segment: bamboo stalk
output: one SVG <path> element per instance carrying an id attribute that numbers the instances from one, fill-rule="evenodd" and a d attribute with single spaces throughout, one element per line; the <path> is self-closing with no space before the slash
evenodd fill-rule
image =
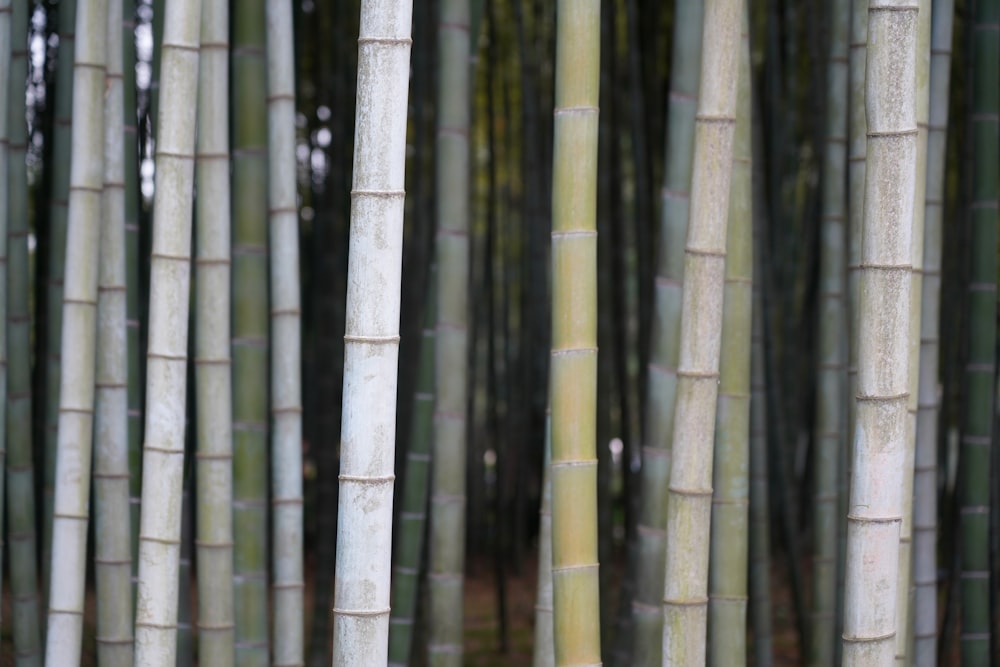
<path id="1" fill-rule="evenodd" d="M 107 0 L 81 4 L 76 14 L 76 35 L 73 72 L 72 141 L 66 256 L 61 357 L 62 366 L 53 519 L 52 556 L 45 663 L 52 665 L 79 664 L 82 644 L 90 486 L 97 322 L 96 316 L 104 143 L 105 35 L 107 27 Z"/>
<path id="2" fill-rule="evenodd" d="M 200 36 L 201 2 L 197 0 L 167 0 L 165 9 L 161 80 L 163 85 L 158 124 L 150 294 L 150 313 L 147 357 L 146 416 L 144 444 L 135 647 L 135 664 L 152 667 L 175 665 L 177 652 L 177 625 L 186 403 L 192 200 Z"/>
<path id="3" fill-rule="evenodd" d="M 201 54 L 199 61 L 196 174 L 198 196 L 196 202 L 195 382 L 197 433 L 197 484 L 198 652 L 200 664 L 229 667 L 235 664 L 232 495 L 233 489 L 232 363 L 230 353 L 231 279 L 231 197 L 229 175 L 229 8 L 227 3 L 203 2 L 200 28 Z"/>
<path id="4" fill-rule="evenodd" d="M 939 349 L 943 203 L 945 192 L 946 151 L 954 0 L 937 0 L 933 5 L 931 44 L 930 87 L 925 224 L 924 229 L 919 388 L 915 461 L 913 532 L 913 570 L 915 587 L 914 616 L 914 657 L 917 667 L 933 667 L 937 660 L 937 519 L 938 505 L 937 460 L 939 393 Z"/>
<path id="5" fill-rule="evenodd" d="M 357 109 L 348 280 L 338 530 L 333 627 L 333 665 L 374 666 L 387 664 L 394 445 L 403 218 L 406 122 L 410 52 L 411 0 L 362 4 L 358 53 Z"/>
<path id="6" fill-rule="evenodd" d="M 703 44 L 718 44 L 718 48 L 704 49 L 696 126 L 690 215 L 686 242 L 677 393 L 673 429 L 673 452 L 667 508 L 667 542 L 664 598 L 663 665 L 704 665 L 706 657 L 707 594 L 712 487 L 712 461 L 718 387 L 728 212 L 737 98 L 739 36 L 742 7 L 742 0 L 708 0 L 705 4 Z"/>
<path id="7" fill-rule="evenodd" d="M 875 0 L 870 4 L 865 97 L 868 137 L 860 290 L 857 411 L 848 528 L 843 665 L 891 664 L 895 649 L 900 524 L 902 520 L 908 396 L 910 303 L 912 273 L 911 244 L 917 134 L 915 111 L 915 78 L 918 7 L 916 1 L 885 3 Z"/>
<path id="8" fill-rule="evenodd" d="M 7 293 L 8 271 L 8 230 L 13 211 L 10 206 L 10 184 L 8 179 L 10 174 L 10 103 L 0 101 L 0 422 L 6 423 L 7 388 L 8 382 L 8 360 L 7 351 L 8 331 L 6 326 L 8 302 Z M 0 90 L 9 96 L 12 87 L 11 56 L 12 9 L 10 0 L 0 0 Z M 0 433 L 0 467 L 6 470 L 7 439 L 5 427 Z M 5 475 L 0 474 L 0 515 L 3 514 L 5 494 Z M 0 533 L 0 565 L 2 567 L 3 537 Z"/>
<path id="9" fill-rule="evenodd" d="M 551 503 L 552 495 L 550 466 L 551 460 L 551 414 L 549 413 L 546 420 L 545 449 L 543 463 L 542 494 L 539 513 L 538 560 L 538 571 L 535 604 L 535 619 L 532 667 L 555 667 L 554 647 L 552 567 L 552 520 Z"/>

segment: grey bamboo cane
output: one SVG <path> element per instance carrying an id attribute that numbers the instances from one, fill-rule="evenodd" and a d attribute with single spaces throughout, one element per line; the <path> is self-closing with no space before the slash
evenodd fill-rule
<path id="1" fill-rule="evenodd" d="M 7 236 L 9 223 L 12 212 L 9 205 L 9 160 L 10 156 L 9 133 L 10 104 L 5 101 L 0 102 L 0 423 L 6 424 L 7 365 L 7 275 L 8 271 Z M 0 0 L 0 90 L 9 97 L 11 88 L 11 19 L 12 9 L 10 0 Z M 6 428 L 0 430 L 0 465 L 6 469 Z M 0 516 L 2 516 L 5 492 L 4 475 L 0 474 Z M 3 538 L 0 534 L 0 566 L 2 564 Z"/>

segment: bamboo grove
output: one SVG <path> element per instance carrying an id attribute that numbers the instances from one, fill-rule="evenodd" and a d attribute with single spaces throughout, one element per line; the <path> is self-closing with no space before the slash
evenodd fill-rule
<path id="1" fill-rule="evenodd" d="M 0 508 L 3 512 L 0 662 L 29 665 L 543 666 L 993 665 L 1000 649 L 1000 392 L 997 280 L 1000 252 L 1000 0 L 557 0 L 0 0 Z"/>

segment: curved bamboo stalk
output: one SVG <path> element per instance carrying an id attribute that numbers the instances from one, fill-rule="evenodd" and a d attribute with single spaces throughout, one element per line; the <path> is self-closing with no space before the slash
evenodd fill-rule
<path id="1" fill-rule="evenodd" d="M 898 544 L 902 517 L 908 394 L 912 224 L 917 134 L 915 114 L 915 71 L 918 7 L 916 1 L 885 3 L 876 0 L 870 3 L 865 97 L 868 137 L 861 272 L 860 281 L 857 420 L 848 525 L 843 656 L 845 665 L 891 664 L 895 654 L 896 592 L 899 563 Z"/>
<path id="2" fill-rule="evenodd" d="M 8 124 L 9 138 L 8 194 L 9 216 L 6 235 L 7 277 L 4 289 L 6 298 L 7 356 L 5 400 L 6 406 L 6 493 L 11 584 L 13 644 L 17 665 L 38 665 L 40 660 L 39 618 L 37 580 L 32 421 L 30 279 L 31 274 L 28 245 L 29 225 L 28 188 L 25 159 L 28 139 L 25 115 L 25 91 L 28 51 L 27 41 L 28 19 L 26 3 L 16 3 L 11 16 Z"/>
<path id="3" fill-rule="evenodd" d="M 232 368 L 230 353 L 231 284 L 230 258 L 231 244 L 231 197 L 229 175 L 229 8 L 226 2 L 203 2 L 200 26 L 201 52 L 199 60 L 196 165 L 197 198 L 196 203 L 195 382 L 197 437 L 197 518 L 198 652 L 200 664 L 229 667 L 235 664 L 232 497 L 233 493 Z"/>
<path id="4" fill-rule="evenodd" d="M 546 419 L 545 446 L 543 462 L 542 496 L 539 510 L 538 563 L 533 654 L 533 667 L 554 667 L 553 604 L 552 575 L 552 524 L 551 501 L 552 494 L 550 465 L 551 461 L 551 412 L 547 411 Z"/>
<path id="5" fill-rule="evenodd" d="M 960 456 L 961 554 L 961 657 L 963 667 L 990 663 L 990 633 L 996 631 L 990 620 L 989 550 L 991 443 L 992 436 L 996 350 L 995 345 L 997 306 L 997 234 L 998 162 L 1000 98 L 997 94 L 997 65 L 1000 60 L 1000 3 L 995 0 L 978 0 L 973 7 L 971 40 L 973 64 L 971 134 L 973 150 L 971 257 L 970 286 L 969 352 L 966 379 L 965 425 Z"/>
<path id="6" fill-rule="evenodd" d="M 9 206 L 10 185 L 8 179 L 10 172 L 9 122 L 11 105 L 5 101 L 0 103 L 0 423 L 6 423 L 7 367 L 7 275 L 8 271 L 7 238 L 9 222 L 13 212 Z M 12 9 L 10 0 L 0 0 L 0 90 L 9 96 L 12 88 L 11 79 L 11 19 Z M 6 428 L 0 430 L 0 467 L 6 470 Z M 0 516 L 3 515 L 5 491 L 5 475 L 0 473 Z M 0 534 L 0 565 L 2 565 L 3 538 Z"/>
<path id="7" fill-rule="evenodd" d="M 819 332 L 819 351 L 817 389 L 816 456 L 814 488 L 814 520 L 813 593 L 808 664 L 814 667 L 833 667 L 837 641 L 837 562 L 840 515 L 839 483 L 841 454 L 847 443 L 846 405 L 847 395 L 846 341 L 848 327 L 845 300 L 847 259 L 846 252 L 847 235 L 845 225 L 847 166 L 850 0 L 839 0 L 832 4 L 828 74 L 827 115 L 823 177 L 823 211 L 821 225 Z"/>
<path id="8" fill-rule="evenodd" d="M 412 0 L 364 3 L 361 8 L 358 60 L 357 104 L 345 336 L 345 364 L 335 596 L 333 614 L 333 665 L 378 666 L 387 664 L 394 445 L 403 218 L 406 123 L 410 56 Z"/>
<path id="9" fill-rule="evenodd" d="M 596 193 L 600 35 L 600 0 L 560 1 L 557 6 L 552 209 L 552 237 L 551 476 L 553 617 L 555 665 L 596 665 L 601 663 L 596 484 L 597 465 L 595 416 L 597 368 Z"/>
<path id="10" fill-rule="evenodd" d="M 429 666 L 461 665 L 463 637 L 463 578 L 465 554 L 466 464 L 466 432 L 469 262 L 469 150 L 468 143 L 470 104 L 470 4 L 468 0 L 446 0 L 441 3 L 438 33 L 441 72 L 438 86 L 437 169 L 438 212 L 436 242 L 437 274 L 437 320 L 435 340 L 435 407 L 431 483 L 428 587 L 430 611 L 427 648 Z"/>
<path id="11" fill-rule="evenodd" d="M 294 70 L 292 2 L 288 0 L 266 0 L 268 88 L 268 178 L 272 353 L 271 370 L 273 529 L 273 666 L 304 665 L 304 613 L 301 355 L 301 302 L 299 278 L 299 236 L 297 203 Z"/>
<path id="12" fill-rule="evenodd" d="M 938 509 L 937 462 L 939 391 L 939 348 L 943 205 L 945 181 L 946 150 L 954 0 L 937 0 L 933 5 L 930 75 L 930 87 L 925 224 L 924 231 L 919 386 L 915 464 L 913 532 L 913 570 L 915 587 L 914 614 L 914 657 L 917 667 L 933 667 L 937 660 L 937 515 Z"/>
<path id="13" fill-rule="evenodd" d="M 161 79 L 163 86 L 158 123 L 150 295 L 150 313 L 147 357 L 146 416 L 144 444 L 135 647 L 135 664 L 151 667 L 175 665 L 177 652 L 177 623 L 184 452 L 191 239 L 191 226 L 201 7 L 200 0 L 166 0 Z"/>
<path id="14" fill-rule="evenodd" d="M 744 3 L 741 35 L 738 91 L 726 249 L 723 314 L 714 456 L 709 578 L 708 629 L 708 664 L 720 667 L 737 667 L 747 663 L 746 627 L 748 559 L 749 445 L 750 428 L 753 248 L 752 224 L 751 76 L 748 13 Z"/>
<path id="15" fill-rule="evenodd" d="M 72 142 L 66 254 L 61 357 L 62 363 L 53 521 L 52 558 L 45 665 L 76 665 L 81 659 L 90 487 L 97 323 L 96 316 L 104 141 L 105 41 L 107 25 L 107 0 L 97 0 L 78 6 L 73 76 Z"/>
<path id="16" fill-rule="evenodd" d="M 95 437 L 94 458 L 95 565 L 97 586 L 97 650 L 100 665 L 131 667 L 133 659 L 132 543 L 130 529 L 127 392 L 128 374 L 126 315 L 126 280 L 124 171 L 125 167 L 122 14 L 122 4 L 116 0 L 109 0 L 107 13 L 104 127 L 104 187 L 100 225 L 97 316 L 98 320 L 94 430 Z"/>
<path id="17" fill-rule="evenodd" d="M 673 446 L 667 512 L 667 541 L 664 596 L 663 665 L 703 665 L 706 659 L 707 593 L 712 487 L 712 464 L 719 372 L 726 244 L 735 123 L 742 0 L 706 0 L 702 42 L 719 46 L 703 51 L 695 142 L 690 214 L 685 251 L 684 280 L 677 390 L 673 430 Z"/>
<path id="18" fill-rule="evenodd" d="M 675 6 L 674 30 L 671 63 L 671 86 L 667 112 L 666 163 L 661 198 L 662 205 L 658 264 L 654 290 L 654 307 L 649 368 L 647 374 L 647 402 L 645 434 L 640 475 L 641 494 L 637 534 L 638 553 L 636 579 L 644 584 L 637 587 L 632 609 L 634 627 L 632 657 L 634 667 L 652 667 L 660 664 L 662 653 L 663 620 L 662 597 L 666 547 L 666 503 L 677 379 L 684 256 L 683 250 L 687 232 L 698 86 L 702 53 L 702 30 L 704 5 L 702 0 L 679 0 Z"/>

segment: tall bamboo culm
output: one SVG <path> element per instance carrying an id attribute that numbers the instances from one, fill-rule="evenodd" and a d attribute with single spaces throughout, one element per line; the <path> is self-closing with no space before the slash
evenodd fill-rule
<path id="1" fill-rule="evenodd" d="M 682 666 L 704 665 L 706 660 L 708 566 L 711 511 L 713 446 L 718 388 L 727 228 L 735 126 L 742 0 L 706 0 L 702 43 L 719 45 L 703 51 L 695 137 L 690 216 L 686 241 L 677 392 L 673 430 L 673 445 L 667 513 L 667 543 L 664 592 L 663 665 Z"/>
<path id="2" fill-rule="evenodd" d="M 271 318 L 271 404 L 272 428 L 271 459 L 273 522 L 273 665 L 290 667 L 304 664 L 304 597 L 302 451 L 301 308 L 299 274 L 299 238 L 296 171 L 294 38 L 291 0 L 266 0 L 268 88 L 268 175 Z"/>
<path id="3" fill-rule="evenodd" d="M 102 211 L 104 136 L 105 48 L 107 21 L 107 0 L 97 0 L 79 5 L 76 17 L 72 110 L 72 140 L 68 210 L 61 357 L 62 362 L 53 520 L 52 555 L 45 665 L 74 665 L 80 662 L 82 647 L 95 383 L 99 246 Z"/>
<path id="4" fill-rule="evenodd" d="M 543 462 L 542 495 L 539 514 L 538 556 L 533 655 L 532 667 L 554 667 L 552 568 L 552 534 L 551 489 L 551 410 L 546 411 L 545 449 Z"/>
<path id="5" fill-rule="evenodd" d="M 747 615 L 749 468 L 753 262 L 752 217 L 751 78 L 748 14 L 744 3 L 740 51 L 737 114 L 734 139 L 725 267 L 724 296 L 714 457 L 708 619 L 708 664 L 717 667 L 736 667 L 747 663 Z"/>
<path id="6" fill-rule="evenodd" d="M 8 192 L 9 216 L 6 233 L 7 279 L 4 286 L 6 301 L 6 386 L 4 394 L 6 406 L 6 506 L 8 518 L 8 545 L 10 576 L 13 644 L 17 665 L 37 665 L 41 661 L 37 581 L 32 418 L 30 289 L 32 284 L 28 245 L 29 225 L 28 190 L 25 161 L 28 137 L 25 114 L 25 84 L 27 72 L 27 41 L 28 19 L 25 3 L 16 2 L 11 15 L 8 121 L 9 139 Z M 100 172 L 98 167 L 98 189 L 100 185 Z M 100 165 L 100 152 L 95 156 Z M 99 194 L 97 208 L 99 216 Z"/>
<path id="7" fill-rule="evenodd" d="M 551 461 L 553 623 L 555 665 L 595 665 L 601 663 L 598 547 L 597 532 L 596 384 L 597 380 L 597 261 L 596 196 L 600 39 L 600 0 L 560 0 L 557 6 L 552 213 L 552 252 Z"/>
<path id="8" fill-rule="evenodd" d="M 868 129 L 867 168 L 859 293 L 860 297 L 857 412 L 848 523 L 843 656 L 845 666 L 893 663 L 895 652 L 897 579 L 899 567 L 898 545 L 903 509 L 904 466 L 908 418 L 911 244 L 917 134 L 915 111 L 915 78 L 918 7 L 916 1 L 885 3 L 875 0 L 869 7 L 865 100 Z"/>
<path id="9" fill-rule="evenodd" d="M 917 667 L 934 667 L 937 660 L 937 518 L 938 508 L 937 459 L 939 395 L 939 348 L 943 202 L 945 193 L 946 150 L 954 0 L 938 0 L 933 3 L 931 44 L 930 85 L 925 224 L 924 231 L 919 386 L 914 488 L 913 542 L 913 576 L 915 587 L 914 612 L 914 660 Z"/>
<path id="10" fill-rule="evenodd" d="M 268 273 L 268 172 L 267 137 L 266 0 L 243 0 L 232 5 L 232 214 L 233 218 L 232 241 L 232 357 L 234 486 L 233 490 L 236 662 L 242 667 L 264 667 L 269 662 L 268 569 L 268 409 L 269 405 L 268 340 L 270 316 Z"/>
<path id="11" fill-rule="evenodd" d="M 658 263 L 654 291 L 654 309 L 647 393 L 648 409 L 640 477 L 641 495 L 637 535 L 638 552 L 636 580 L 645 583 L 637 587 L 632 609 L 634 626 L 632 656 L 635 667 L 659 666 L 662 655 L 663 617 L 662 599 L 666 541 L 666 503 L 677 379 L 684 258 L 684 244 L 687 232 L 694 145 L 694 135 L 702 46 L 703 0 L 679 0 L 675 5 L 674 31 L 671 64 L 671 90 L 668 100 L 665 174 L 661 195 L 662 206 Z"/>
<path id="12" fill-rule="evenodd" d="M 846 208 L 849 65 L 850 0 L 838 0 L 830 4 L 831 18 L 826 127 L 823 178 L 823 208 L 821 224 L 819 329 L 819 351 L 817 388 L 816 455 L 814 486 L 814 528 L 813 591 L 809 640 L 808 664 L 812 667 L 832 667 L 835 660 L 837 637 L 836 631 L 838 548 L 841 521 L 839 492 L 840 464 L 847 441 L 847 340 L 846 284 L 847 252 Z"/>
<path id="13" fill-rule="evenodd" d="M 962 622 L 961 657 L 963 666 L 990 664 L 990 633 L 996 631 L 990 620 L 989 550 L 991 449 L 995 382 L 995 346 L 997 303 L 997 226 L 998 168 L 1000 96 L 997 85 L 997 65 L 1000 60 L 1000 3 L 996 0 L 976 0 L 972 13 L 972 56 L 973 62 L 971 136 L 973 155 L 971 218 L 970 312 L 965 424 L 960 455 L 961 615 Z"/>
<path id="14" fill-rule="evenodd" d="M 97 590 L 97 649 L 99 663 L 111 667 L 131 667 L 133 659 L 132 547 L 129 496 L 128 421 L 128 372 L 126 314 L 126 279 L 124 161 L 125 157 L 122 16 L 122 2 L 109 0 L 107 14 L 104 125 L 104 187 L 100 228 L 100 263 L 98 272 L 97 339 L 94 468 L 95 551 Z"/>
<path id="15" fill-rule="evenodd" d="M 345 336 L 345 357 L 335 593 L 333 616 L 333 666 L 374 667 L 386 665 L 389 621 L 394 444 L 398 358 L 406 128 L 410 56 L 412 0 L 389 0 L 361 5 L 354 159 Z"/>
<path id="16" fill-rule="evenodd" d="M 10 107 L 9 103 L 0 102 L 0 323 L 5 323 L 7 315 L 7 233 L 11 215 L 9 204 L 9 129 Z M 10 0 L 0 0 L 0 91 L 5 91 L 9 98 L 11 87 L 11 17 L 12 9 Z M 7 326 L 0 326 L 0 423 L 6 424 L 7 364 Z M 0 432 L 0 467 L 6 469 L 6 430 Z M 2 513 L 5 490 L 4 474 L 0 473 L 0 517 Z M 0 536 L 0 565 L 2 565 L 3 540 Z"/>
<path id="17" fill-rule="evenodd" d="M 230 354 L 231 283 L 231 222 L 229 164 L 229 5 L 224 2 L 203 2 L 200 28 L 201 52 L 199 60 L 196 166 L 197 196 L 195 214 L 196 261 L 195 288 L 195 358 L 197 514 L 198 653 L 201 664 L 228 667 L 235 665 L 234 636 L 233 541 L 232 492 L 233 488 L 232 369 Z"/>
<path id="18" fill-rule="evenodd" d="M 161 67 L 162 92 L 156 146 L 156 175 L 150 284 L 150 313 L 146 368 L 146 414 L 142 469 L 142 488 L 135 644 L 135 663 L 145 667 L 174 666 L 177 654 L 177 623 L 186 404 L 192 205 L 201 11 L 200 0 L 166 0 Z"/>

